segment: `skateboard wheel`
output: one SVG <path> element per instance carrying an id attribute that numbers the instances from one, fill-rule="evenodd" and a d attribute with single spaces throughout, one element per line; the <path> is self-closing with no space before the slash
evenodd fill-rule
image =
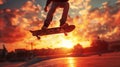
<path id="1" fill-rule="evenodd" d="M 69 34 L 65 33 L 63 34 L 66 36 Z"/>
<path id="2" fill-rule="evenodd" d="M 37 37 L 38 41 L 40 38 L 38 35 Z"/>

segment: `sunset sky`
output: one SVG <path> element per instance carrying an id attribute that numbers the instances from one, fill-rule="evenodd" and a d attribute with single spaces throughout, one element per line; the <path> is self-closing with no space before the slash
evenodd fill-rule
<path id="1" fill-rule="evenodd" d="M 46 16 L 46 14 L 43 10 L 46 0 L 0 0 L 0 49 L 2 46 L 2 44 L 6 44 L 5 45 L 9 50 L 13 50 L 19 48 L 25 48 L 30 49 L 30 45 L 34 45 L 34 48 L 52 48 L 65 47 L 69 48 L 79 43 L 82 44 L 83 47 L 88 47 L 90 43 L 90 41 L 88 40 L 92 39 L 93 36 L 100 36 L 102 39 L 111 40 L 111 39 L 118 40 L 120 36 L 120 25 L 118 21 L 120 21 L 120 8 L 119 10 L 120 5 L 116 5 L 116 2 L 120 2 L 120 0 L 70 0 L 70 8 L 67 23 L 76 25 L 76 29 L 68 34 L 68 36 L 64 36 L 64 34 L 60 34 L 44 36 L 41 36 L 41 40 L 37 40 L 35 36 L 34 38 L 29 31 L 30 30 L 35 30 L 40 29 Z M 57 9 L 53 20 L 49 27 L 54 27 L 59 26 L 59 21 L 61 14 L 62 9 Z M 104 12 L 104 13 L 102 12 L 103 10 Z M 108 7 L 111 6 L 113 7 Z M 105 8 L 105 12 L 104 10 Z"/>
<path id="2" fill-rule="evenodd" d="M 22 7 L 20 6 L 28 0 L 6 0 L 8 2 L 4 3 L 4 5 L 1 5 L 0 8 L 15 8 L 18 7 L 16 8 L 20 7 Z M 100 3 L 106 2 L 110 2 L 108 3 L 113 4 L 118 0 L 91 0 L 90 3 L 90 5 L 93 5 L 95 7 L 99 7 L 103 4 Z M 45 6 L 46 0 L 35 0 L 35 3 L 41 5 L 41 6 Z M 82 1 L 86 1 L 84 0 L 75 0 L 79 2 Z M 4 0 L 2 0 L 4 1 L 6 1 Z M 31 1 L 32 1 L 33 0 L 31 0 Z"/>

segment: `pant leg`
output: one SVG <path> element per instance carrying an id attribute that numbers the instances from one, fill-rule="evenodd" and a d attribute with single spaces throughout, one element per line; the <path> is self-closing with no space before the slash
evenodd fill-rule
<path id="1" fill-rule="evenodd" d="M 70 3 L 66 2 L 61 6 L 63 7 L 63 11 L 62 16 L 60 20 L 60 26 L 61 26 L 66 22 L 68 14 L 69 8 L 69 4 Z"/>
<path id="2" fill-rule="evenodd" d="M 44 23 L 43 27 L 48 27 L 53 18 L 54 13 L 57 7 L 53 2 L 49 11 L 45 20 Z"/>

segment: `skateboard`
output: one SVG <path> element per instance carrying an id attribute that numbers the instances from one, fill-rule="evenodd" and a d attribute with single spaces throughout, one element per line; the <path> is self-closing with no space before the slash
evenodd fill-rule
<path id="1" fill-rule="evenodd" d="M 33 36 L 36 36 L 39 40 L 40 38 L 40 36 L 48 35 L 55 34 L 64 33 L 67 37 L 67 33 L 73 31 L 75 29 L 75 25 L 67 25 L 69 26 L 61 27 L 49 28 L 44 30 L 40 30 L 30 31 L 31 32 Z"/>

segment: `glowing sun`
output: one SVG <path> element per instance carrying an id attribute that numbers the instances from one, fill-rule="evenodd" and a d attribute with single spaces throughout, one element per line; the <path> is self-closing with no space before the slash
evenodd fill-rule
<path id="1" fill-rule="evenodd" d="M 69 40 L 63 40 L 61 43 L 62 47 L 68 48 L 72 48 L 73 47 L 73 43 Z"/>

